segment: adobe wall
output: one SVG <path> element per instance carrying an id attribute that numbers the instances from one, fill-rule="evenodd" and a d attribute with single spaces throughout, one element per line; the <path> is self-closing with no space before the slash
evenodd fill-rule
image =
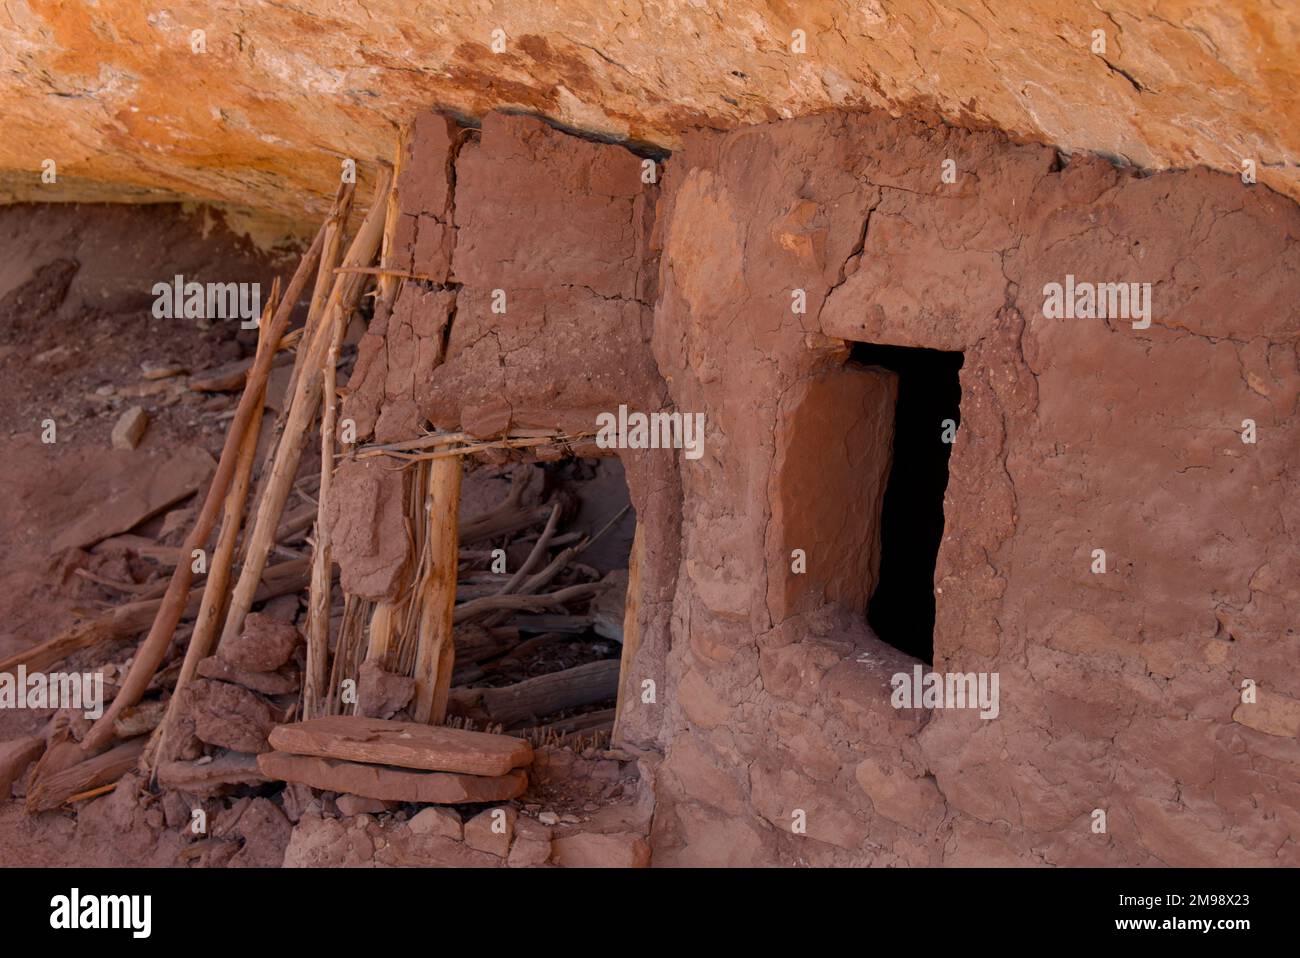
<path id="1" fill-rule="evenodd" d="M 487 437 L 522 428 L 557 428 L 569 434 L 594 433 L 597 414 L 625 405 L 648 413 L 668 408 L 667 389 L 650 351 L 658 260 L 652 241 L 658 182 L 643 182 L 643 160 L 624 149 L 562 133 L 534 117 L 489 114 L 479 129 L 462 129 L 446 117 L 426 113 L 415 124 L 397 187 L 402 215 L 394 266 L 423 278 L 402 283 L 390 317 L 380 309 L 362 342 L 341 415 L 356 421 L 358 441 L 396 442 L 419 435 L 424 423 Z M 334 546 L 345 589 L 376 599 L 396 596 L 410 556 L 399 513 L 407 475 L 372 461 L 343 463 L 335 481 L 340 505 Z M 638 675 L 663 676 L 680 543 L 680 490 L 674 452 L 620 450 L 631 501 L 642 522 L 643 565 Z M 622 729 L 644 745 L 661 741 L 662 708 L 627 714 Z M 611 455 L 588 441 L 580 447 L 585 455 Z"/>
<path id="2" fill-rule="evenodd" d="M 653 773 L 655 864 L 1296 864 L 1300 824 L 1300 653 L 1296 491 L 1297 255 L 1300 216 L 1291 200 L 1204 170 L 1141 178 L 1084 157 L 1061 169 L 1053 149 L 871 114 L 830 115 L 694 137 L 645 184 L 641 157 L 559 132 L 532 118 L 492 115 L 472 134 L 426 117 L 402 182 L 430 175 L 430 184 L 402 189 L 411 271 L 432 278 L 408 285 L 367 336 L 343 414 L 365 424 L 357 438 L 408 439 L 422 422 L 489 435 L 522 426 L 592 430 L 596 413 L 628 407 L 706 414 L 704 456 L 621 449 L 647 550 L 634 681 L 655 680 L 656 703 L 633 702 L 622 727 L 631 745 L 663 755 Z M 915 662 L 873 637 L 863 615 L 878 569 L 876 516 L 888 465 L 894 383 L 890 374 L 846 366 L 848 340 L 963 350 L 961 427 L 953 450 L 938 568 L 935 669 L 1000 675 L 1000 715 L 891 707 L 889 677 Z M 1043 318 L 1042 287 L 1066 278 L 1153 283 L 1154 322 Z M 1240 705 L 1243 678 L 1259 682 L 1259 704 Z M 940 183 L 943 159 L 956 161 L 957 183 Z M 1093 549 L 1106 550 L 1108 572 L 1091 573 Z M 1245 418 L 1257 421 L 1258 443 L 1240 441 Z M 791 550 L 806 551 L 807 572 L 791 573 Z M 1107 811 L 1107 832 L 1093 832 L 1094 809 Z M 357 566 L 373 580 L 375 556 Z"/>
<path id="3" fill-rule="evenodd" d="M 1139 177 L 1083 157 L 1060 169 L 1052 149 L 872 115 L 826 116 L 698 137 L 669 162 L 655 352 L 677 407 L 708 413 L 709 455 L 683 466 L 682 566 L 674 609 L 666 760 L 658 775 L 655 863 L 1088 864 L 1297 864 L 1300 833 L 1300 673 L 1297 459 L 1297 207 L 1277 195 L 1204 170 Z M 963 351 L 961 425 L 952 456 L 936 582 L 935 669 L 1000 673 L 1000 717 L 983 722 L 972 711 L 893 711 L 887 681 L 901 658 L 834 605 L 780 617 L 768 601 L 789 573 L 764 540 L 786 500 L 772 493 L 788 396 L 844 359 L 844 339 Z M 1044 319 L 1042 288 L 1066 278 L 1152 282 L 1154 322 L 1143 331 L 1122 320 Z M 1259 704 L 1239 704 L 1242 679 L 1259 683 Z M 807 313 L 791 313 L 791 289 L 806 290 Z M 956 160 L 957 183 L 940 183 L 943 159 Z M 1258 443 L 1240 441 L 1245 418 L 1257 421 Z M 1106 549 L 1108 572 L 1090 572 L 1095 548 Z M 795 809 L 806 812 L 807 835 L 790 833 Z M 1093 810 L 1106 810 L 1107 832 L 1093 833 Z M 833 447 L 837 428 L 827 418 L 820 441 Z"/>

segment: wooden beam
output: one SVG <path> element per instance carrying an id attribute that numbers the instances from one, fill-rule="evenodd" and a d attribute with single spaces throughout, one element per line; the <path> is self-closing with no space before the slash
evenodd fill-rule
<path id="1" fill-rule="evenodd" d="M 444 722 L 454 660 L 453 620 L 458 574 L 458 521 L 462 468 L 459 458 L 431 461 L 429 468 L 427 519 L 427 547 L 429 560 L 425 578 L 417 587 L 422 590 L 414 676 L 416 683 L 413 716 L 416 721 L 440 725 Z"/>
<path id="2" fill-rule="evenodd" d="M 30 672 L 46 669 L 77 651 L 105 641 L 127 638 L 147 628 L 155 618 L 163 600 L 155 598 L 128 603 L 108 611 L 94 619 L 77 624 L 55 637 L 0 661 L 0 673 L 13 672 L 22 664 Z M 301 559 L 266 567 L 261 586 L 255 596 L 255 601 L 262 601 L 300 591 L 308 582 L 307 565 Z M 192 616 L 198 613 L 205 587 L 201 586 L 190 591 L 182 616 Z"/>
<path id="3" fill-rule="evenodd" d="M 452 695 L 454 712 L 477 720 L 503 724 L 508 727 L 527 721 L 535 725 L 539 719 L 563 709 L 579 707 L 608 700 L 617 696 L 619 663 L 613 659 L 591 662 L 565 670 L 536 676 L 508 686 L 497 688 L 457 689 Z"/>

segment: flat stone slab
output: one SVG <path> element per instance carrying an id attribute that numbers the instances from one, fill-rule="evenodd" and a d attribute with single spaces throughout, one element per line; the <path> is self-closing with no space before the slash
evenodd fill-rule
<path id="1" fill-rule="evenodd" d="M 218 656 L 211 656 L 200 661 L 197 667 L 197 673 L 200 677 L 218 680 L 242 686 L 249 690 L 272 696 L 287 694 L 299 690 L 301 680 L 297 671 L 284 669 L 271 672 L 253 672 L 235 667 Z"/>
<path id="2" fill-rule="evenodd" d="M 185 446 L 164 461 L 159 456 L 147 457 L 140 453 L 131 454 L 129 463 L 106 461 L 103 483 L 94 487 L 95 495 L 86 494 L 86 508 L 78 513 L 75 509 L 81 502 L 69 503 L 70 515 L 78 515 L 77 521 L 62 529 L 53 543 L 52 551 L 58 552 L 68 548 L 86 548 L 108 537 L 125 532 L 202 488 L 215 467 L 215 462 L 207 452 L 197 447 Z M 120 458 L 124 453 L 116 452 L 111 455 Z"/>
<path id="3" fill-rule="evenodd" d="M 460 773 L 483 776 L 499 776 L 532 762 L 532 747 L 527 741 L 503 735 L 357 716 L 329 716 L 277 727 L 270 734 L 272 748 L 283 752 L 403 768 Z"/>
<path id="4" fill-rule="evenodd" d="M 527 772 L 518 769 L 493 777 L 444 772 L 418 771 L 279 752 L 266 752 L 257 757 L 258 768 L 268 778 L 307 785 L 313 788 L 351 794 L 386 801 L 432 804 L 455 804 L 505 801 L 520 796 L 527 787 Z"/>
<path id="5" fill-rule="evenodd" d="M 268 778 L 262 774 L 253 755 L 235 752 L 228 752 L 217 757 L 211 762 L 199 763 L 188 761 L 163 762 L 157 769 L 157 781 L 165 787 L 201 795 L 209 795 L 227 786 L 263 784 Z"/>

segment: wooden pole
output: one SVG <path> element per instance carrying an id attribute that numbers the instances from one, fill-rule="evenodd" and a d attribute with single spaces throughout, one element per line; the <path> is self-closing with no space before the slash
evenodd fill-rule
<path id="1" fill-rule="evenodd" d="M 321 266 L 317 273 L 309 308 L 303 327 L 294 331 L 298 338 L 298 346 L 285 396 L 293 396 L 313 333 L 319 323 L 335 280 L 332 269 L 337 265 L 338 253 L 351 211 L 355 187 L 354 183 L 340 183 L 330 214 L 323 227 L 325 243 L 322 249 Z M 264 455 L 254 502 L 254 508 L 263 500 L 270 479 L 274 460 L 290 409 L 287 403 L 281 403 Z M 241 545 L 239 559 L 241 566 L 247 553 L 248 542 L 246 538 Z M 335 227 L 331 235 L 331 226 Z"/>
<path id="2" fill-rule="evenodd" d="M 370 621 L 367 649 L 365 660 L 384 669 L 390 669 L 388 658 L 394 632 L 393 614 L 395 603 L 385 600 L 377 602 Z"/>
<path id="3" fill-rule="evenodd" d="M 417 586 L 423 590 L 414 676 L 415 692 L 413 715 L 416 721 L 439 725 L 444 723 L 454 661 L 453 615 L 458 575 L 458 519 L 462 466 L 458 458 L 430 462 L 427 515 L 429 567 L 426 578 Z"/>
<path id="4" fill-rule="evenodd" d="M 619 663 L 611 659 L 590 662 L 565 670 L 532 677 L 505 687 L 457 689 L 455 696 L 455 713 L 477 720 L 502 724 L 508 727 L 562 710 L 605 701 L 617 694 Z"/>
<path id="5" fill-rule="evenodd" d="M 399 132 L 397 149 L 392 172 L 392 184 L 387 196 L 380 271 L 377 282 L 380 302 L 391 308 L 400 284 L 400 277 L 395 274 L 393 260 L 398 225 L 402 211 L 399 193 L 399 179 L 403 170 L 410 133 L 409 126 L 404 125 Z"/>
<path id="6" fill-rule="evenodd" d="M 411 128 L 404 124 L 399 133 L 393 173 L 393 184 L 388 196 L 383 239 L 381 270 L 377 275 L 378 296 L 376 307 L 391 310 L 400 286 L 399 278 L 393 270 L 394 247 L 401 211 L 399 192 L 399 181 L 404 164 Z M 366 660 L 386 669 L 397 617 L 397 601 L 381 600 L 376 605 L 369 624 Z"/>
<path id="7" fill-rule="evenodd" d="M 81 746 L 87 751 L 98 751 L 114 737 L 114 723 L 121 711 L 139 701 L 162 660 L 186 605 L 189 589 L 194 577 L 193 565 L 189 558 L 194 551 L 206 545 L 235 474 L 243 438 L 256 412 L 260 415 L 259 398 L 264 392 L 276 351 L 268 348 L 258 353 L 225 440 L 216 472 L 201 509 L 181 552 L 182 559 L 175 569 L 150 632 L 138 650 L 124 683 L 111 705 L 88 732 Z M 324 236 L 323 226 L 301 261 L 266 333 L 269 342 L 278 342 L 286 328 L 293 308 L 319 256 Z M 259 566 L 253 586 L 254 591 L 263 571 Z"/>
<path id="8" fill-rule="evenodd" d="M 335 323 L 341 323 L 354 306 L 367 279 L 355 273 L 337 276 L 320 324 L 312 332 L 311 340 L 300 348 L 307 349 L 292 398 L 283 436 L 249 537 L 246 558 L 233 594 L 222 635 L 222 641 L 239 634 L 252 605 L 254 594 L 274 542 L 275 533 L 309 436 L 310 426 L 320 402 L 323 370 Z M 349 249 L 344 261 L 348 265 L 366 265 L 373 260 L 381 238 L 385 207 L 382 201 L 390 183 L 390 172 L 381 167 L 376 197 Z"/>
<path id="9" fill-rule="evenodd" d="M 305 718 L 317 717 L 322 704 L 328 679 L 328 667 L 332 569 L 332 555 L 329 530 L 325 517 L 332 487 L 337 409 L 336 368 L 346 321 L 335 322 L 323 372 L 323 394 L 325 405 L 321 428 L 321 467 L 308 620 L 306 670 L 303 689 L 303 712 Z M 338 256 L 346 212 L 337 210 L 328 225 L 322 261 L 332 271 Z M 319 282 L 313 304 L 321 303 L 324 284 Z"/>

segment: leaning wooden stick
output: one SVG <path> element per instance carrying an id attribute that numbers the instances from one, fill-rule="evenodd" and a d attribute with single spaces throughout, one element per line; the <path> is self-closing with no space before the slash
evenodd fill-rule
<path id="1" fill-rule="evenodd" d="M 321 425 L 322 463 L 316 515 L 317 536 L 313 554 L 313 566 L 309 613 L 307 658 L 303 692 L 304 717 L 315 717 L 321 706 L 327 681 L 330 598 L 331 594 L 331 562 L 328 534 L 324 519 L 331 483 L 333 467 L 336 364 L 344 323 L 336 324 L 329 355 L 324 370 L 327 420 Z M 313 329 L 318 325 L 328 299 L 327 284 L 333 282 L 332 270 L 337 262 L 351 199 L 349 192 L 341 205 L 337 204 L 330 222 L 308 328 Z M 301 373 L 301 365 L 295 371 Z"/>
<path id="2" fill-rule="evenodd" d="M 307 351 L 306 346 L 319 322 L 335 280 L 331 270 L 336 264 L 342 239 L 351 210 L 355 187 L 354 183 L 340 183 L 330 214 L 323 227 L 325 239 L 307 316 L 303 326 L 289 334 L 298 336 L 299 343 L 285 396 L 294 395 Z M 282 402 L 264 452 L 253 508 L 257 508 L 264 497 L 272 475 L 272 466 L 290 409 L 288 404 Z M 241 544 L 239 562 L 243 564 L 249 543 L 246 537 Z"/>
<path id="3" fill-rule="evenodd" d="M 323 315 L 336 279 L 332 271 L 337 264 L 353 203 L 355 184 L 344 183 L 340 187 L 326 225 L 326 238 L 307 319 L 301 332 L 304 343 L 309 343 Z M 307 351 L 301 349 L 295 359 L 294 369 L 288 385 L 287 395 L 293 395 L 298 378 L 301 374 Z M 282 431 L 289 411 L 287 405 L 277 417 L 277 439 Z"/>
<path id="4" fill-rule="evenodd" d="M 312 339 L 302 347 L 308 350 L 292 398 L 284 434 L 278 447 L 265 493 L 258 506 L 239 580 L 235 587 L 222 634 L 222 641 L 239 634 L 252 605 L 254 592 L 273 545 L 275 533 L 308 439 L 310 425 L 320 401 L 320 389 L 326 353 L 332 340 L 334 323 L 342 321 L 353 308 L 365 281 L 364 277 L 342 276 L 337 278 L 320 323 L 312 332 Z M 372 261 L 379 246 L 385 210 L 383 199 L 388 188 L 390 175 L 388 169 L 381 169 L 376 198 L 354 238 L 345 260 L 350 265 L 362 265 Z"/>
<path id="5" fill-rule="evenodd" d="M 373 273 L 378 276 L 377 282 L 379 297 L 378 303 L 391 307 L 398 293 L 400 276 L 395 275 L 393 260 L 402 211 L 399 193 L 401 175 L 405 164 L 410 132 L 409 126 L 403 126 L 399 132 L 397 149 L 392 174 L 393 178 L 386 200 L 385 217 L 380 268 Z M 371 268 L 345 267 L 335 272 L 352 271 L 370 273 Z"/>
<path id="6" fill-rule="evenodd" d="M 252 419 L 241 443 L 235 477 L 224 502 L 222 520 L 199 613 L 167 710 L 145 749 L 142 764 L 146 771 L 155 767 L 155 756 L 165 753 L 168 735 L 179 715 L 181 694 L 196 672 L 200 661 L 211 654 L 214 639 L 217 634 L 230 580 L 232 562 L 248 493 L 260 434 L 265 394 L 265 388 L 256 400 L 257 412 Z M 265 335 L 276 306 L 278 291 L 278 278 L 268 302 L 261 331 Z M 263 334 L 258 340 L 258 353 L 275 347 Z"/>
<path id="7" fill-rule="evenodd" d="M 125 639 L 150 627 L 162 605 L 162 598 L 149 598 L 119 606 L 89 621 L 80 623 L 53 638 L 0 661 L 0 673 L 14 673 L 20 665 L 32 672 L 46 669 L 78 651 L 107 641 Z M 258 597 L 263 600 L 298 591 L 308 583 L 307 575 L 299 575 L 304 566 L 301 560 L 268 567 L 263 578 L 263 585 Z M 182 616 L 197 614 L 206 587 L 200 586 L 190 590 Z"/>
<path id="8" fill-rule="evenodd" d="M 244 435 L 256 412 L 260 415 L 259 398 L 265 389 L 276 351 L 268 348 L 257 355 L 226 438 L 212 483 L 190 534 L 182 548 L 182 560 L 176 567 L 152 628 L 137 653 L 122 687 L 111 705 L 86 735 L 81 746 L 88 751 L 97 751 L 114 737 L 113 723 L 123 709 L 137 703 L 149 684 L 171 641 L 186 604 L 189 588 L 195 574 L 189 556 L 206 545 L 234 476 Z M 302 259 L 274 316 L 268 336 L 269 342 L 278 342 L 286 328 L 293 308 L 321 251 L 324 235 L 323 227 Z M 263 570 L 259 567 L 257 577 L 259 581 Z"/>
<path id="9" fill-rule="evenodd" d="M 552 508 L 547 524 L 525 560 L 511 578 L 497 591 L 498 595 L 513 593 L 531 572 L 537 563 L 545 553 L 548 545 L 555 533 L 561 510 L 558 502 Z"/>
<path id="10" fill-rule="evenodd" d="M 318 716 L 323 693 L 326 686 L 331 599 L 331 579 L 332 561 L 329 525 L 326 518 L 330 499 L 334 466 L 337 410 L 337 392 L 336 369 L 346 320 L 334 321 L 329 350 L 324 364 L 322 392 L 324 405 L 321 427 L 321 467 L 308 622 L 306 668 L 303 691 L 303 718 L 314 718 Z M 336 229 L 333 255 L 337 255 L 338 237 Z M 326 256 L 330 255 L 328 238 Z"/>

